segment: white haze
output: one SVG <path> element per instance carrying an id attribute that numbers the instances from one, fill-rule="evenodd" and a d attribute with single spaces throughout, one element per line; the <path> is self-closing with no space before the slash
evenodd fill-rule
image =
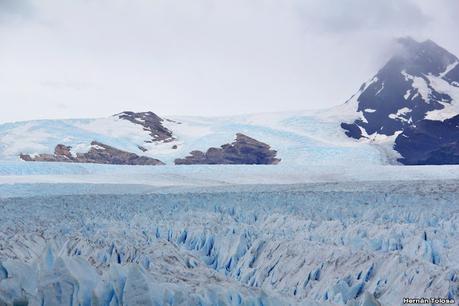
<path id="1" fill-rule="evenodd" d="M 220 115 L 322 108 L 342 103 L 357 90 L 362 82 L 370 78 L 391 54 L 393 38 L 408 35 L 420 40 L 430 38 L 459 56 L 459 43 L 456 33 L 459 23 L 454 15 L 459 11 L 459 2 L 455 0 L 434 1 L 396 0 L 343 0 L 339 1 L 325 0 L 264 0 L 198 0 L 194 1 L 174 0 L 0 0 L 0 122 L 46 118 L 90 117 L 105 116 L 127 110 L 143 111 L 151 110 L 160 114 L 195 115 Z"/>

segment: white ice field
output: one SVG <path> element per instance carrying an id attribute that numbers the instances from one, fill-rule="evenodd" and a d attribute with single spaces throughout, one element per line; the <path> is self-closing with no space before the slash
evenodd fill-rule
<path id="1" fill-rule="evenodd" d="M 402 305 L 403 297 L 435 297 L 459 299 L 459 166 L 405 167 L 398 166 L 346 167 L 232 166 L 184 166 L 144 167 L 2 162 L 0 169 L 0 305 L 282 305 Z"/>
<path id="2" fill-rule="evenodd" d="M 94 119 L 44 120 L 29 121 L 0 124 L 0 161 L 18 161 L 21 153 L 34 155 L 42 153 L 53 153 L 56 144 L 61 143 L 71 146 L 73 153 L 86 152 L 90 147 L 91 141 L 95 140 L 122 150 L 159 159 L 169 165 L 174 164 L 174 159 L 186 157 L 193 150 L 205 151 L 210 147 L 219 147 L 234 140 L 236 133 L 242 133 L 268 144 L 277 151 L 282 165 L 344 165 L 357 162 L 362 165 L 371 165 L 394 164 L 399 155 L 391 148 L 392 138 L 376 143 L 355 141 L 344 134 L 340 126 L 340 121 L 357 119 L 359 115 L 352 106 L 346 105 L 331 110 L 256 114 L 214 118 L 198 117 L 167 117 L 173 121 L 163 121 L 163 125 L 173 132 L 175 139 L 171 142 L 149 142 L 152 136 L 140 126 L 114 116 Z M 148 150 L 144 152 L 140 149 L 139 145 Z"/>

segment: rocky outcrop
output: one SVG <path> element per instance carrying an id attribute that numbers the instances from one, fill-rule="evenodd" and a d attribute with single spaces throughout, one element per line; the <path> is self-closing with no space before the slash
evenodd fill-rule
<path id="1" fill-rule="evenodd" d="M 173 136 L 172 131 L 163 126 L 164 119 L 161 118 L 152 112 L 136 112 L 126 111 L 116 115 L 121 119 L 127 120 L 135 124 L 141 125 L 145 131 L 148 131 L 152 138 L 152 140 L 147 142 L 161 141 L 165 142 L 169 142 L 175 139 Z M 168 120 L 172 122 L 174 121 Z"/>
<path id="2" fill-rule="evenodd" d="M 459 115 L 452 118 L 442 121 L 424 120 L 420 121 L 414 126 L 406 130 L 396 138 L 394 149 L 400 153 L 402 157 L 398 161 L 407 165 L 426 165 L 433 164 L 437 165 L 446 164 L 459 164 Z"/>
<path id="3" fill-rule="evenodd" d="M 91 147 L 87 153 L 76 153 L 75 155 L 71 153 L 71 147 L 60 144 L 56 145 L 54 154 L 40 154 L 36 156 L 32 156 L 27 154 L 21 154 L 20 158 L 25 161 L 61 162 L 86 163 L 108 164 L 127 165 L 163 165 L 164 163 L 156 159 L 144 156 L 139 156 L 136 154 L 120 150 L 96 141 L 91 142 Z"/>
<path id="4" fill-rule="evenodd" d="M 205 153 L 201 151 L 192 151 L 190 156 L 188 156 L 183 159 L 176 159 L 175 164 L 179 165 L 202 164 L 278 164 L 281 160 L 275 157 L 277 153 L 275 150 L 271 150 L 269 145 L 256 140 L 243 134 L 238 133 L 234 142 L 230 144 L 225 144 L 220 147 L 222 148 L 209 148 Z"/>

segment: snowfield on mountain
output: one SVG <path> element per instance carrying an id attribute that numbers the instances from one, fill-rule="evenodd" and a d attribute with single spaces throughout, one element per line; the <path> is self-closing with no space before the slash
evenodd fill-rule
<path id="1" fill-rule="evenodd" d="M 412 165 L 435 164 L 459 164 L 459 99 L 459 58 L 431 41 L 418 42 L 410 38 L 399 39 L 400 50 L 393 55 L 384 66 L 345 103 L 326 110 L 268 113 L 213 118 L 177 116 L 160 117 L 152 112 L 124 112 L 106 118 L 88 119 L 44 120 L 0 124 L 0 160 L 18 161 L 19 157 L 28 161 L 55 161 L 127 164 L 178 164 L 209 163 L 313 165 L 345 165 L 357 162 L 363 165 L 403 164 Z M 253 142 L 249 148 L 232 143 L 242 137 Z M 58 148 L 69 147 L 68 156 L 52 156 Z M 111 152 L 100 150 L 109 146 Z"/>
<path id="2" fill-rule="evenodd" d="M 282 159 L 281 163 L 292 164 L 343 164 L 345 160 L 358 160 L 367 164 L 383 164 L 388 162 L 386 156 L 370 144 L 361 144 L 345 136 L 337 121 L 323 121 L 313 112 L 306 111 L 302 113 L 260 114 L 221 118 L 167 117 L 173 121 L 163 121 L 163 125 L 173 132 L 175 139 L 171 141 L 151 141 L 150 133 L 144 130 L 142 126 L 120 118 L 116 115 L 109 118 L 77 120 L 46 120 L 11 123 L 0 125 L 0 160 L 18 161 L 20 153 L 35 155 L 43 153 L 53 153 L 56 144 L 70 145 L 73 153 L 89 151 L 93 140 L 125 151 L 158 159 L 167 164 L 173 164 L 175 159 L 184 158 L 193 150 L 206 151 L 211 147 L 219 147 L 224 144 L 233 142 L 237 133 L 241 133 L 267 144 L 277 151 L 277 155 Z"/>

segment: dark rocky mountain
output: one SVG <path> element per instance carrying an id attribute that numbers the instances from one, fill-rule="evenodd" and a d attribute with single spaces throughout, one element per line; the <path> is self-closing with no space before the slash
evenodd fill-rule
<path id="1" fill-rule="evenodd" d="M 179 165 L 202 164 L 276 164 L 280 162 L 280 159 L 276 158 L 277 151 L 270 149 L 270 146 L 257 140 L 240 133 L 238 133 L 234 142 L 230 144 L 225 144 L 220 147 L 222 148 L 209 148 L 205 153 L 201 151 L 192 151 L 190 156 L 188 156 L 183 159 L 176 159 L 175 164 Z"/>
<path id="2" fill-rule="evenodd" d="M 160 141 L 169 142 L 174 140 L 173 134 L 170 130 L 163 126 L 164 119 L 161 118 L 152 112 L 136 112 L 126 111 L 116 115 L 121 119 L 127 120 L 135 124 L 141 125 L 145 131 L 148 131 L 152 138 L 151 142 Z"/>
<path id="3" fill-rule="evenodd" d="M 20 158 L 25 161 L 61 162 L 86 163 L 111 164 L 126 165 L 164 165 L 164 163 L 156 159 L 144 156 L 139 156 L 133 153 L 120 150 L 96 141 L 91 142 L 91 147 L 87 153 L 76 153 L 76 156 L 72 155 L 70 146 L 66 146 L 62 144 L 58 144 L 55 148 L 54 154 L 40 154 L 33 157 L 27 154 L 21 154 Z"/>
<path id="4" fill-rule="evenodd" d="M 408 165 L 427 165 L 432 164 L 436 165 L 447 164 L 459 164 L 459 115 L 445 121 L 423 120 L 419 121 L 416 125 L 406 129 L 397 137 L 394 148 L 403 156 L 399 161 Z"/>
<path id="5" fill-rule="evenodd" d="M 448 120 L 442 121 L 458 114 L 449 115 L 445 118 L 432 116 L 433 111 L 441 111 L 456 102 L 449 92 L 459 89 L 459 59 L 432 41 L 418 42 L 410 38 L 398 39 L 400 49 L 374 77 L 371 81 L 362 85 L 358 93 L 345 103 L 355 103 L 357 112 L 359 118 L 352 122 L 343 122 L 341 125 L 347 136 L 357 139 L 374 137 L 376 135 L 397 136 L 394 147 L 402 156 L 399 161 L 405 164 L 452 163 L 455 159 L 452 147 L 457 146 L 459 139 L 456 131 L 457 127 Z M 452 90 L 445 90 L 445 84 Z M 437 86 L 442 81 L 442 87 Z M 429 129 L 435 130 L 429 133 Z"/>
<path id="6" fill-rule="evenodd" d="M 452 102 L 452 98 L 447 94 L 437 91 L 432 85 L 429 76 L 439 77 L 459 61 L 456 57 L 430 40 L 420 43 L 410 38 L 403 38 L 398 41 L 401 48 L 375 76 L 369 83 L 363 84 L 355 98 L 357 102 L 357 112 L 362 112 L 362 117 L 351 123 L 342 123 L 342 127 L 348 136 L 358 139 L 375 133 L 389 136 L 408 127 L 425 118 L 426 114 L 430 111 L 443 109 L 445 105 Z M 459 64 L 442 77 L 454 86 L 453 82 L 459 82 Z"/>

